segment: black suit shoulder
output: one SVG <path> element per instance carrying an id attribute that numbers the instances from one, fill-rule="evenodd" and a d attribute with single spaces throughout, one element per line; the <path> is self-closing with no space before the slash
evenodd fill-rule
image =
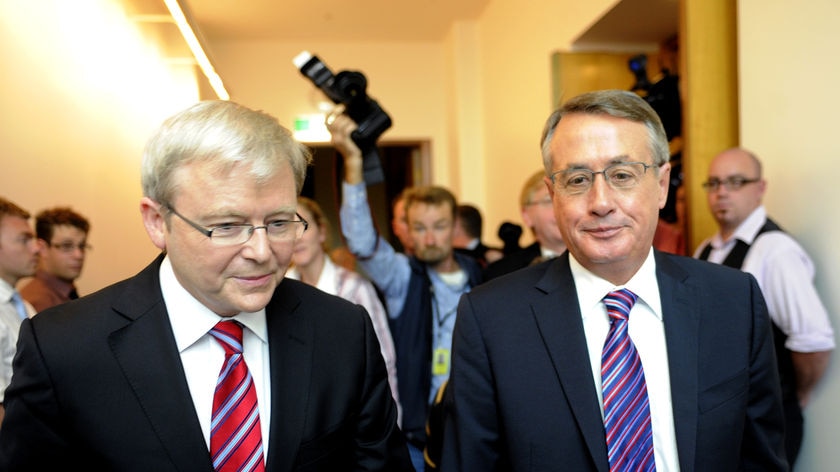
<path id="1" fill-rule="evenodd" d="M 364 308 L 345 299 L 322 291 L 315 287 L 294 279 L 285 278 L 277 287 L 271 301 L 266 308 L 267 312 L 273 314 L 278 309 L 282 312 L 286 312 L 294 316 L 303 316 L 310 322 L 318 326 L 341 329 L 369 318 Z"/>
<path id="2" fill-rule="evenodd" d="M 528 267 L 535 259 L 541 255 L 540 245 L 536 242 L 525 248 L 505 256 L 498 260 L 488 265 L 484 272 L 484 280 L 486 281 L 515 271 L 522 268 Z"/>
<path id="3" fill-rule="evenodd" d="M 659 251 L 655 251 L 657 266 L 657 271 L 681 280 L 687 280 L 707 286 L 728 289 L 735 285 L 742 284 L 754 278 L 751 274 L 732 268 L 685 256 L 677 255 Z"/>

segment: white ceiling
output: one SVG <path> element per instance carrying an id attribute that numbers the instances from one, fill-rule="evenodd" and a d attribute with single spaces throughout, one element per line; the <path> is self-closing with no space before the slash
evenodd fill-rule
<path id="1" fill-rule="evenodd" d="M 443 39 L 454 21 L 478 19 L 491 0 L 206 0 L 181 0 L 206 40 L 211 43 L 216 40 L 281 40 L 430 41 Z M 677 32 L 678 0 L 620 0 L 611 11 L 580 36 L 574 45 L 582 47 L 620 42 L 628 44 L 658 43 Z M 515 0 L 522 2 L 523 8 L 527 8 L 527 0 Z"/>

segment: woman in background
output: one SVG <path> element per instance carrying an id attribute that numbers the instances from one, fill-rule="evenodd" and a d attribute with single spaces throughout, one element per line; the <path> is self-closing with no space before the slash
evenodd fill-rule
<path id="1" fill-rule="evenodd" d="M 386 365 L 390 387 L 398 409 L 398 423 L 401 424 L 401 409 L 398 395 L 394 345 L 389 328 L 387 313 L 371 282 L 360 274 L 335 264 L 328 255 L 325 246 L 329 229 L 329 224 L 318 204 L 309 198 L 299 196 L 297 210 L 299 215 L 309 222 L 309 228 L 296 243 L 292 259 L 293 265 L 285 276 L 314 286 L 323 291 L 343 298 L 364 307 L 368 312 L 381 347 L 381 351 Z"/>

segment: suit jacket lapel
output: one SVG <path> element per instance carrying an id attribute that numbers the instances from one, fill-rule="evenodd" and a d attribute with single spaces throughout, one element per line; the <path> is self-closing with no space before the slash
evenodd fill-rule
<path id="1" fill-rule="evenodd" d="M 679 460 L 682 470 L 692 470 L 695 463 L 698 397 L 698 375 L 699 329 L 701 314 L 696 302 L 699 298 L 699 288 L 692 284 L 688 273 L 671 261 L 670 256 L 657 252 L 656 257 L 658 281 L 662 306 L 668 356 L 674 422 Z"/>
<path id="2" fill-rule="evenodd" d="M 282 471 L 291 470 L 304 433 L 308 397 L 307 390 L 312 374 L 313 337 L 312 326 L 298 309 L 301 301 L 292 286 L 295 281 L 284 280 L 278 287 L 272 300 L 266 308 L 271 372 L 271 395 L 272 399 L 270 433 L 267 465 L 266 469 Z"/>
<path id="3" fill-rule="evenodd" d="M 127 319 L 125 326 L 112 332 L 109 337 L 109 343 L 116 359 L 161 442 L 178 469 L 183 470 L 212 470 L 209 454 L 195 411 L 160 289 L 158 273 L 162 255 L 142 272 L 128 282 L 125 293 L 114 302 L 113 309 Z"/>
<path id="4" fill-rule="evenodd" d="M 576 290 L 569 266 L 569 256 L 567 252 L 554 260 L 549 266 L 543 278 L 535 286 L 544 295 L 535 297 L 531 303 L 532 309 L 543 340 L 550 356 L 564 393 L 568 400 L 588 449 L 599 471 L 609 471 L 604 429 L 593 378 Z"/>

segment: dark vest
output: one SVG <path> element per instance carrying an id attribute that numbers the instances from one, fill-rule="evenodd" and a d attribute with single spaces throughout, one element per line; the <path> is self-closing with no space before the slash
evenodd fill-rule
<path id="1" fill-rule="evenodd" d="M 403 411 L 402 428 L 410 442 L 421 447 L 425 442 L 425 428 L 429 405 L 428 401 L 431 387 L 432 339 L 432 303 L 431 284 L 426 265 L 415 257 L 410 257 L 411 274 L 407 293 L 402 311 L 398 317 L 389 320 L 392 337 L 395 345 L 398 386 L 400 401 Z M 476 287 L 481 281 L 481 270 L 477 262 L 472 258 L 462 254 L 454 253 L 455 260 L 468 276 L 469 287 Z"/>
<path id="2" fill-rule="evenodd" d="M 791 353 L 786 349 L 785 344 L 787 337 L 778 327 L 774 321 L 773 324 L 774 341 L 780 377 L 784 403 L 788 406 L 795 404 L 798 409 L 798 401 L 796 393 L 796 382 Z M 751 246 L 743 241 L 737 240 L 734 247 L 723 261 L 722 265 L 740 270 Z M 756 235 L 755 240 L 763 233 L 773 231 L 783 231 L 775 222 L 768 218 L 765 223 Z M 698 257 L 702 260 L 707 260 L 712 249 L 710 242 L 703 249 Z"/>

